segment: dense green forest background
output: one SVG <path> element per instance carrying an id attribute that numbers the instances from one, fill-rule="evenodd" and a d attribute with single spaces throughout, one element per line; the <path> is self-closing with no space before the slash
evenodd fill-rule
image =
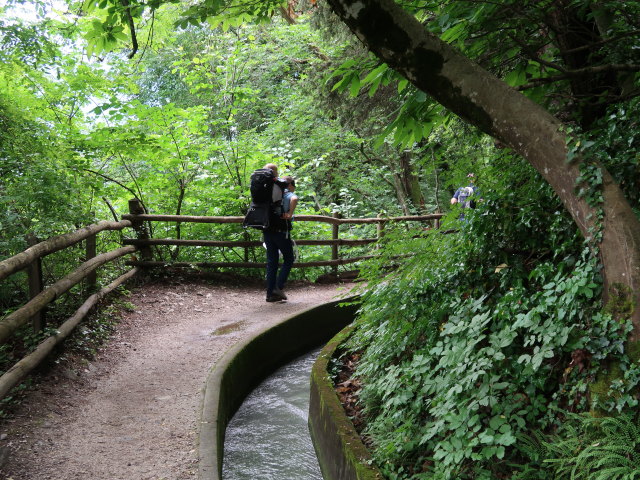
<path id="1" fill-rule="evenodd" d="M 605 288 L 596 237 L 588 243 L 551 185 L 510 145 L 497 141 L 452 114 L 365 49 L 325 4 L 257 2 L 252 10 L 227 1 L 228 10 L 211 12 L 207 3 L 190 6 L 159 2 L 131 13 L 118 2 L 83 3 L 9 2 L 0 12 L 0 260 L 25 250 L 31 235 L 41 239 L 126 213 L 128 199 L 139 197 L 149 213 L 242 216 L 248 203 L 247 181 L 252 170 L 272 161 L 297 179 L 301 213 L 356 217 L 444 212 L 446 236 L 421 227 L 388 227 L 376 260 L 361 265 L 363 303 L 355 334 L 344 348 L 344 356 L 356 360 L 365 436 L 379 467 L 389 479 L 463 479 L 632 478 L 640 472 L 640 426 L 637 413 L 640 373 L 637 351 L 627 342 L 634 307 L 625 296 L 603 303 Z M 597 165 L 605 166 L 620 186 L 635 217 L 640 216 L 639 100 L 640 8 L 637 2 L 567 1 L 541 2 L 416 2 L 406 6 L 430 31 L 551 112 L 573 133 L 569 155 L 589 158 L 575 194 L 598 205 L 602 198 Z M 250 234 L 235 226 L 177 225 L 156 223 L 153 237 L 241 239 Z M 482 201 L 462 222 L 448 200 L 458 186 L 466 185 L 468 172 L 474 172 Z M 159 260 L 237 259 L 240 251 L 176 248 L 154 251 Z M 24 278 L 16 275 L 0 286 L 0 309 L 7 314 L 26 297 Z M 78 252 L 52 254 L 44 264 L 48 281 L 71 269 Z M 296 238 L 330 236 L 321 227 L 299 224 Z M 562 22 L 569 19 L 578 42 L 563 37 Z M 103 250 L 121 241 L 118 233 L 101 237 Z M 300 250 L 306 260 L 324 257 L 325 249 Z M 364 226 L 349 232 L 355 237 L 370 235 Z M 576 47 L 590 54 L 574 64 Z M 117 273 L 105 271 L 99 281 L 104 284 Z M 132 15 L 138 22 L 133 45 Z M 320 271 L 296 274 L 313 279 Z"/>

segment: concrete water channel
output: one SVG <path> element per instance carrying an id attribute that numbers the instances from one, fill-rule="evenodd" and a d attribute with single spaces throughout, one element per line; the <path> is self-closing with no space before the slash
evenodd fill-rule
<path id="1" fill-rule="evenodd" d="M 265 380 L 248 396 L 227 426 L 224 446 L 223 475 L 224 480 L 322 480 L 322 475 L 308 428 L 309 398 L 309 381 L 312 366 L 321 349 L 316 349 L 280 368 Z"/>
<path id="2" fill-rule="evenodd" d="M 204 480 L 239 480 L 243 479 L 314 480 L 379 480 L 383 477 L 370 465 L 368 453 L 343 411 L 326 370 L 328 362 L 341 339 L 340 335 L 330 338 L 347 326 L 355 318 L 356 305 L 341 307 L 339 301 L 318 306 L 284 320 L 229 350 L 210 372 L 205 388 L 199 435 L 199 479 Z M 247 447 L 238 445 L 234 436 L 235 426 L 228 426 L 237 411 L 241 417 L 248 417 L 248 423 L 240 427 L 240 436 L 253 436 Z M 249 460 L 249 465 L 232 470 L 229 465 L 223 470 L 225 438 L 229 434 L 229 462 L 236 463 L 241 456 Z M 271 418 L 267 427 L 261 427 L 253 423 L 257 416 L 261 416 L 269 403 L 276 409 L 265 415 Z M 308 433 L 310 431 L 319 469 L 315 466 Z M 294 423 L 293 434 L 282 427 L 282 423 Z M 288 464 L 280 464 L 275 454 L 288 457 Z M 292 450 L 301 453 L 303 458 L 292 458 Z M 248 412 L 240 409 L 244 401 Z M 310 378 L 304 370 L 311 368 Z M 324 345 L 319 353 L 312 351 Z M 268 376 L 272 377 L 258 387 Z M 255 396 L 250 395 L 258 386 Z M 297 362 L 289 363 L 301 356 Z M 274 451 L 269 444 L 274 444 Z"/>

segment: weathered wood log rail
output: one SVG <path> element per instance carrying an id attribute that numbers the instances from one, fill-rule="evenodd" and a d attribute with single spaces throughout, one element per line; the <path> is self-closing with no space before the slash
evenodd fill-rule
<path id="1" fill-rule="evenodd" d="M 222 268 L 265 268 L 265 262 L 176 262 L 170 263 L 154 260 L 150 246 L 158 245 L 244 248 L 261 247 L 262 240 L 227 241 L 187 239 L 162 239 L 150 238 L 148 223 L 156 221 L 187 223 L 242 224 L 243 217 L 154 215 L 146 214 L 138 200 L 134 199 L 129 202 L 130 214 L 124 215 L 121 221 L 101 221 L 73 232 L 53 237 L 40 242 L 34 240 L 25 251 L 0 262 L 0 281 L 24 269 L 28 275 L 30 300 L 22 306 L 0 320 L 0 344 L 4 343 L 21 327 L 30 321 L 35 331 L 42 331 L 47 323 L 42 313 L 45 307 L 83 281 L 93 288 L 96 284 L 96 269 L 119 258 L 138 252 L 143 260 L 132 260 L 125 263 L 132 268 L 105 287 L 88 297 L 75 313 L 58 327 L 54 334 L 45 339 L 30 353 L 20 360 L 0 377 L 0 398 L 4 397 L 47 357 L 57 344 L 64 340 L 96 304 L 109 293 L 137 274 L 142 267 L 150 268 L 171 266 L 178 267 Z M 384 225 L 389 222 L 417 222 L 434 221 L 437 227 L 442 214 L 418 216 L 359 218 L 344 218 L 315 215 L 296 215 L 296 222 L 314 222 L 332 224 L 332 239 L 296 239 L 297 245 L 331 246 L 331 259 L 294 263 L 294 267 L 316 267 L 329 266 L 333 268 L 371 258 L 375 255 L 341 258 L 339 247 L 363 246 L 377 242 L 384 232 Z M 41 260 L 50 254 L 73 246 L 85 240 L 85 260 L 72 272 L 43 289 Z M 96 254 L 96 235 L 107 230 L 123 230 L 130 227 L 136 234 L 136 238 L 124 239 L 123 246 L 107 252 Z M 339 226 L 349 224 L 378 224 L 376 238 L 352 239 L 339 239 Z"/>
<path id="2" fill-rule="evenodd" d="M 73 232 L 53 237 L 32 246 L 23 252 L 0 262 L 0 281 L 12 274 L 27 267 L 36 260 L 52 253 L 76 244 L 81 241 L 90 237 L 94 238 L 97 233 L 106 230 L 121 230 L 132 225 L 131 221 L 127 220 L 123 220 L 119 222 L 101 221 Z"/>

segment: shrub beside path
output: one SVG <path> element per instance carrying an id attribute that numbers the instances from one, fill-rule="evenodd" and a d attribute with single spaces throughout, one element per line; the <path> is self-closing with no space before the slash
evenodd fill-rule
<path id="1" fill-rule="evenodd" d="M 287 289 L 290 301 L 282 303 L 265 303 L 263 290 L 258 286 L 232 286 L 193 281 L 177 284 L 148 284 L 141 288 L 134 288 L 129 300 L 135 307 L 134 311 L 125 313 L 112 338 L 90 363 L 76 364 L 73 369 L 54 367 L 45 380 L 29 394 L 18 411 L 0 424 L 0 478 L 18 480 L 182 480 L 197 478 L 197 424 L 202 398 L 202 392 L 210 367 L 232 346 L 267 325 L 314 306 L 338 298 L 350 291 L 350 285 L 300 284 Z"/>

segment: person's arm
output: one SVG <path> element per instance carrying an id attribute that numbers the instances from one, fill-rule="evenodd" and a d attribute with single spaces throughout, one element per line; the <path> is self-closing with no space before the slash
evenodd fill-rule
<path id="1" fill-rule="evenodd" d="M 287 219 L 291 219 L 293 216 L 296 207 L 298 202 L 298 198 L 296 195 L 292 195 L 290 201 L 289 210 L 288 212 L 283 214 L 282 218 Z"/>
<path id="2" fill-rule="evenodd" d="M 457 189 L 450 201 L 451 205 L 456 205 L 454 204 L 458 203 L 458 198 L 460 190 L 461 189 Z"/>

